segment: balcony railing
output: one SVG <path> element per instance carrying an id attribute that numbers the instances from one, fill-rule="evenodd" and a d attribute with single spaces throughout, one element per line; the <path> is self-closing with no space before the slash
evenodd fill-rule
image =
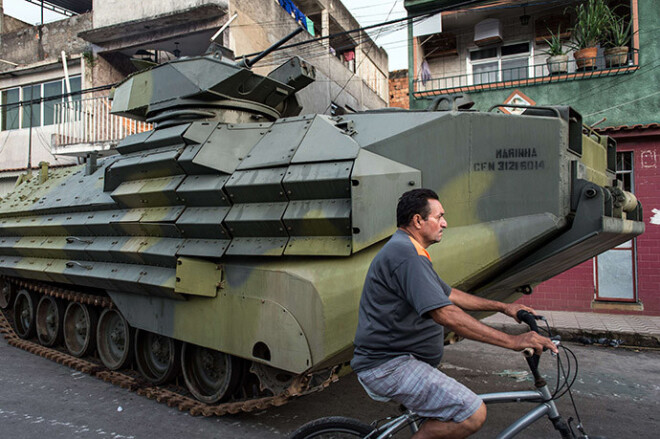
<path id="1" fill-rule="evenodd" d="M 78 100 L 68 101 L 55 104 L 54 108 L 55 112 L 56 133 L 52 135 L 51 146 L 54 153 L 80 153 L 92 151 L 100 151 L 109 149 L 116 145 L 120 140 L 127 136 L 152 129 L 152 125 L 144 122 L 137 121 L 123 117 L 110 114 L 111 103 L 108 96 Z"/>
<path id="2" fill-rule="evenodd" d="M 520 67 L 429 79 L 425 81 L 419 80 L 414 80 L 414 93 L 416 97 L 464 92 L 475 92 L 518 87 L 522 87 L 552 83 L 587 79 L 624 74 L 632 72 L 638 69 L 639 65 L 635 63 L 636 57 L 630 51 L 626 62 L 621 65 L 609 66 L 603 55 L 593 59 L 595 65 L 591 68 L 578 68 L 575 59 L 570 59 L 563 64 L 563 72 L 550 74 L 548 63 L 539 64 L 530 66 Z M 556 65 L 552 67 L 560 67 Z"/>

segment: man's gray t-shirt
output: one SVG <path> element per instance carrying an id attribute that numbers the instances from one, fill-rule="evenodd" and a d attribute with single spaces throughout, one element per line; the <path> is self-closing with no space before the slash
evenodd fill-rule
<path id="1" fill-rule="evenodd" d="M 358 326 L 354 342 L 355 348 L 351 366 L 354 371 L 368 370 L 400 355 L 412 354 L 416 358 L 435 366 L 439 363 L 443 353 L 444 329 L 429 316 L 428 311 L 452 304 L 448 297 L 452 290 L 437 274 L 433 269 L 430 258 L 425 249 L 402 230 L 397 230 L 390 240 L 380 251 L 371 263 L 365 282 L 360 303 Z"/>

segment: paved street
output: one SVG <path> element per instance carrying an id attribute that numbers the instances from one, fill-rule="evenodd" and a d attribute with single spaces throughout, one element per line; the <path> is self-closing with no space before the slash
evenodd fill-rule
<path id="1" fill-rule="evenodd" d="M 251 414 L 213 418 L 194 417 L 33 355 L 9 346 L 2 338 L 0 342 L 0 437 L 29 438 L 191 438 L 252 438 L 283 437 L 303 423 L 318 417 L 330 415 L 349 415 L 367 421 L 397 413 L 393 405 L 374 402 L 367 398 L 352 374 L 323 392 L 298 399 L 285 406 Z M 660 351 L 639 351 L 570 345 L 579 358 L 580 376 L 574 387 L 574 395 L 588 433 L 613 438 L 655 438 L 660 420 Z M 526 365 L 520 356 L 501 349 L 466 341 L 446 348 L 444 370 L 480 393 L 529 387 L 532 383 L 523 377 L 518 383 L 514 378 L 525 372 Z M 517 404 L 489 408 L 489 417 L 485 429 L 476 437 L 489 438 L 529 407 Z M 522 438 L 553 437 L 550 423 L 540 420 Z M 560 410 L 568 417 L 570 402 L 567 396 L 560 401 Z"/>

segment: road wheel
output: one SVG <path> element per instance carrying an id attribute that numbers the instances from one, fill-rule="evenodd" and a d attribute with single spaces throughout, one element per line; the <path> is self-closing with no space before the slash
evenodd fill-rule
<path id="1" fill-rule="evenodd" d="M 29 339 L 35 335 L 35 313 L 37 301 L 37 295 L 22 288 L 18 293 L 14 302 L 14 323 L 16 332 L 18 336 L 24 339 Z"/>
<path id="2" fill-rule="evenodd" d="M 210 404 L 216 403 L 231 396 L 241 379 L 243 362 L 234 356 L 214 350 L 190 344 L 184 342 L 182 350 L 182 367 L 184 379 L 188 390 L 200 401 Z"/>
<path id="3" fill-rule="evenodd" d="M 94 329 L 97 321 L 97 312 L 93 307 L 75 302 L 71 302 L 67 307 L 64 315 L 63 326 L 63 333 L 65 345 L 70 354 L 76 357 L 82 357 L 92 353 L 95 345 Z"/>
<path id="4" fill-rule="evenodd" d="M 0 279 L 0 309 L 5 310 L 11 308 L 13 303 L 12 303 L 15 293 L 15 288 L 10 282 L 5 279 Z"/>
<path id="5" fill-rule="evenodd" d="M 97 339 L 97 345 L 99 356 L 103 364 L 110 370 L 117 370 L 122 368 L 127 365 L 131 357 L 131 328 L 123 316 L 115 309 L 105 309 L 99 318 L 96 335 Z"/>
<path id="6" fill-rule="evenodd" d="M 167 382 L 177 376 L 180 370 L 181 361 L 180 356 L 181 349 L 180 342 L 169 337 L 138 329 L 135 332 L 135 361 L 138 369 L 145 379 L 155 385 L 159 385 Z"/>
<path id="7" fill-rule="evenodd" d="M 60 343 L 63 331 L 62 328 L 65 308 L 63 303 L 60 300 L 50 296 L 42 296 L 37 306 L 36 315 L 36 328 L 37 336 L 41 344 L 45 346 L 50 347 Z"/>

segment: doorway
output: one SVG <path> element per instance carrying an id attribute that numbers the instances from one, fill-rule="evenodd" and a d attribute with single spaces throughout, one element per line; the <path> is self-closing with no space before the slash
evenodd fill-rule
<path id="1" fill-rule="evenodd" d="M 599 255 L 595 259 L 596 300 L 628 302 L 637 302 L 636 281 L 636 241 L 633 239 Z M 617 155 L 617 179 L 623 182 L 623 189 L 634 194 L 633 151 L 619 151 Z"/>

